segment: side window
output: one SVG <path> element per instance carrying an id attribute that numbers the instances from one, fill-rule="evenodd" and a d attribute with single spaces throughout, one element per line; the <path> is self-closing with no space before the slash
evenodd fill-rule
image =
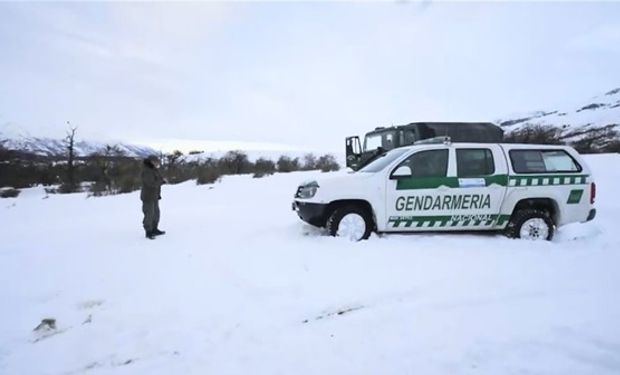
<path id="1" fill-rule="evenodd" d="M 347 156 L 353 154 L 357 155 L 361 154 L 361 149 L 360 142 L 358 137 L 347 137 L 345 141 L 346 147 L 346 152 Z"/>
<path id="2" fill-rule="evenodd" d="M 513 170 L 517 173 L 538 173 L 561 172 L 578 172 L 582 170 L 581 166 L 564 150 L 512 150 L 509 152 Z"/>
<path id="3" fill-rule="evenodd" d="M 456 149 L 457 167 L 457 173 L 458 177 L 475 177 L 491 175 L 495 172 L 494 159 L 490 149 Z"/>
<path id="4" fill-rule="evenodd" d="M 387 150 L 390 150 L 394 148 L 394 133 L 387 133 L 385 136 L 385 138 L 383 144 L 383 148 Z"/>
<path id="5" fill-rule="evenodd" d="M 401 145 L 409 145 L 413 144 L 416 140 L 416 138 L 415 134 L 413 130 L 402 130 L 403 138 L 404 138 Z"/>
<path id="6" fill-rule="evenodd" d="M 441 150 L 431 150 L 418 152 L 412 155 L 402 162 L 399 166 L 408 166 L 411 168 L 413 177 L 444 177 L 447 175 L 448 163 L 448 149 L 443 149 Z"/>

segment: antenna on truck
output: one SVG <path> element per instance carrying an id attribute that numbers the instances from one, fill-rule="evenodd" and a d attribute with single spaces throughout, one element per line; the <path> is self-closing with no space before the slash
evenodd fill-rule
<path id="1" fill-rule="evenodd" d="M 445 145 L 449 145 L 453 142 L 451 142 L 451 137 L 449 136 L 438 136 L 440 137 L 435 137 L 416 141 L 413 143 L 414 145 L 423 144 L 438 144 L 442 143 Z"/>

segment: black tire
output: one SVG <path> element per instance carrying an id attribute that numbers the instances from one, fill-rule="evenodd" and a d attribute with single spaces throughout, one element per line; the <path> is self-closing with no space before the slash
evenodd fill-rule
<path id="1" fill-rule="evenodd" d="M 538 209 L 521 209 L 513 214 L 505 231 L 505 235 L 510 238 L 521 238 L 520 232 L 524 224 L 531 219 L 543 219 L 548 228 L 548 235 L 544 239 L 548 241 L 552 239 L 555 231 L 555 224 L 547 211 Z"/>
<path id="2" fill-rule="evenodd" d="M 363 236 L 358 240 L 363 240 L 368 239 L 374 228 L 374 224 L 371 213 L 366 209 L 362 207 L 354 205 L 340 207 L 335 209 L 329 217 L 326 223 L 326 228 L 329 234 L 330 235 L 335 237 L 338 235 L 338 231 L 341 220 L 347 215 L 352 214 L 357 214 L 361 216 L 365 223 L 365 230 Z"/>

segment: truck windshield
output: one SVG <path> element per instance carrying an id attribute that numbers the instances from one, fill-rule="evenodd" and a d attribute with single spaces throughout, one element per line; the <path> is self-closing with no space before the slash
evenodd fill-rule
<path id="1" fill-rule="evenodd" d="M 368 135 L 365 137 L 364 146 L 364 151 L 373 150 L 377 149 L 377 148 L 382 146 L 382 138 L 381 134 L 374 134 L 372 135 Z"/>
<path id="2" fill-rule="evenodd" d="M 395 145 L 396 141 L 396 132 L 392 131 L 382 131 L 378 133 L 366 134 L 364 142 L 364 151 L 371 151 L 375 150 L 380 147 L 386 150 L 390 150 L 396 147 Z"/>
<path id="3" fill-rule="evenodd" d="M 375 173 L 380 171 L 390 164 L 395 160 L 404 154 L 408 150 L 403 148 L 399 148 L 390 151 L 379 156 L 374 160 L 359 170 L 358 172 L 369 173 Z"/>

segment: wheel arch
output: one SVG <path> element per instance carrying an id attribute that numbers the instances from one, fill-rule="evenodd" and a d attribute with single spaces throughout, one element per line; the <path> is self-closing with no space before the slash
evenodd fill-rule
<path id="1" fill-rule="evenodd" d="M 377 223 L 376 214 L 370 202 L 364 199 L 340 199 L 330 202 L 327 206 L 325 212 L 325 217 L 329 218 L 336 209 L 347 206 L 357 206 L 361 207 L 369 212 L 372 218 L 373 223 L 374 227 L 373 230 L 376 229 Z"/>
<path id="2" fill-rule="evenodd" d="M 548 197 L 530 197 L 526 198 L 523 198 L 517 201 L 514 206 L 511 212 L 511 217 L 514 217 L 515 213 L 523 209 L 539 209 L 548 212 L 554 224 L 560 223 L 561 215 L 560 207 L 558 203 L 555 199 Z"/>

